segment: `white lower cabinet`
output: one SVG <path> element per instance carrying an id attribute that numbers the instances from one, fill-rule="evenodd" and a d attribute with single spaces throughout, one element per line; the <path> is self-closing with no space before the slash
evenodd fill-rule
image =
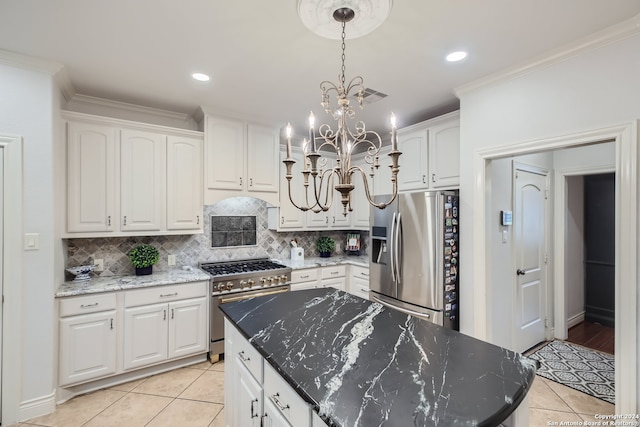
<path id="1" fill-rule="evenodd" d="M 240 426 L 287 427 L 311 427 L 311 408 L 259 354 L 252 346 L 229 321 L 225 319 L 225 355 L 230 359 L 225 368 L 225 426 L 230 427 Z"/>
<path id="2" fill-rule="evenodd" d="M 208 281 L 152 287 L 136 290 L 102 293 L 58 299 L 59 317 L 59 386 L 66 387 L 120 374 L 134 369 L 204 353 L 208 351 L 208 300 L 207 295 Z"/>
<path id="3" fill-rule="evenodd" d="M 115 310 L 102 312 L 68 317 L 60 319 L 60 366 L 59 379 L 60 385 L 65 385 L 93 379 L 116 373 L 116 355 L 117 349 L 116 332 L 114 328 Z"/>
<path id="4" fill-rule="evenodd" d="M 206 350 L 206 297 L 199 298 L 163 304 L 153 304 L 125 309 L 124 324 L 124 355 L 123 366 L 125 370 L 142 367 L 169 359 L 195 353 Z"/>
<path id="5" fill-rule="evenodd" d="M 354 295 L 361 297 L 365 299 L 369 299 L 369 290 L 370 286 L 369 281 L 369 269 L 365 267 L 350 265 L 350 271 L 348 287 L 348 292 Z"/>

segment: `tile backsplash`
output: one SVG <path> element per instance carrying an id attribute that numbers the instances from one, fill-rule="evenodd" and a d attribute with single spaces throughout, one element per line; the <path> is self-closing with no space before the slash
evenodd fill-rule
<path id="1" fill-rule="evenodd" d="M 189 265 L 195 266 L 204 261 L 218 261 L 264 257 L 285 259 L 290 258 L 290 241 L 295 238 L 300 246 L 304 249 L 306 257 L 320 256 L 315 247 L 315 240 L 320 236 L 330 236 L 340 245 L 339 254 L 343 253 L 346 245 L 347 231 L 333 231 L 278 232 L 268 229 L 267 203 L 258 199 L 247 197 L 235 197 L 204 207 L 204 233 L 193 235 L 97 238 L 67 239 L 67 267 L 89 264 L 94 259 L 104 259 L 104 271 L 98 274 L 103 276 L 112 275 L 127 275 L 134 274 L 134 269 L 128 258 L 128 252 L 140 243 L 152 244 L 160 251 L 160 259 L 153 269 L 166 270 L 170 268 L 167 263 L 167 255 L 176 255 L 177 266 Z M 223 228 L 224 221 L 212 224 L 212 217 L 254 217 L 256 243 L 247 246 L 237 245 L 212 248 L 212 238 L 215 228 Z M 361 231 L 361 254 L 367 253 L 368 232 Z M 247 219 L 247 227 L 251 228 L 251 219 Z"/>

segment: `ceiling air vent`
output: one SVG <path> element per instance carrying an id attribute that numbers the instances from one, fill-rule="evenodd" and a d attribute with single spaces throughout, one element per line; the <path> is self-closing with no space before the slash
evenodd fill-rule
<path id="1" fill-rule="evenodd" d="M 376 102 L 388 96 L 388 95 L 370 88 L 365 88 L 364 93 L 363 99 L 363 103 L 367 104 L 371 104 Z M 355 100 L 356 100 L 357 93 L 350 97 Z"/>

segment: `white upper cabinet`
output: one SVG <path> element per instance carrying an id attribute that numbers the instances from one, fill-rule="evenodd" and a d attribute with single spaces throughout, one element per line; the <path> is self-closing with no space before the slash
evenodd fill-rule
<path id="1" fill-rule="evenodd" d="M 202 173 L 202 133 L 64 111 L 63 118 L 66 122 L 67 140 L 67 237 L 87 237 L 202 233 L 203 188 Z"/>
<path id="2" fill-rule="evenodd" d="M 379 161 L 380 166 L 375 172 L 373 183 L 373 195 L 385 195 L 393 193 L 393 186 L 391 180 L 391 159 L 388 155 L 391 150 L 391 146 L 385 146 L 380 150 Z M 403 164 L 405 155 L 404 154 L 400 156 L 399 161 L 401 173 L 403 173 Z"/>
<path id="3" fill-rule="evenodd" d="M 430 128 L 429 157 L 430 163 L 429 167 L 431 175 L 431 185 L 434 187 L 454 187 L 459 185 L 460 143 L 460 135 L 459 112 L 444 117 L 441 123 L 435 124 Z"/>
<path id="4" fill-rule="evenodd" d="M 300 229 L 304 226 L 306 213 L 295 207 L 291 202 L 289 195 L 288 182 L 285 176 L 286 172 L 286 166 L 281 162 L 280 182 L 280 208 L 269 208 L 269 215 L 279 214 L 278 220 L 277 229 Z M 296 161 L 292 168 L 291 195 L 293 200 L 299 205 L 304 199 L 304 188 L 302 184 L 303 155 L 300 150 L 292 151 L 292 156 Z M 286 153 L 284 150 L 279 153 L 282 162 L 286 157 Z"/>
<path id="5" fill-rule="evenodd" d="M 189 137 L 168 136 L 167 144 L 167 230 L 203 230 L 202 216 L 203 212 L 203 189 L 202 162 L 202 139 Z"/>
<path id="6" fill-rule="evenodd" d="M 279 168 L 278 154 L 279 150 L 279 135 L 278 130 L 251 124 L 236 120 L 226 119 L 205 115 L 205 122 L 205 204 L 212 204 L 229 197 L 244 196 L 251 196 L 260 198 L 274 205 L 278 205 L 279 180 L 278 176 Z"/>
<path id="7" fill-rule="evenodd" d="M 114 230 L 114 223 L 117 219 L 116 214 L 115 194 L 116 180 L 116 156 L 117 130 L 109 126 L 91 123 L 71 122 L 67 124 L 67 231 L 72 232 L 110 232 Z"/>
<path id="8" fill-rule="evenodd" d="M 412 128 L 404 130 L 398 130 L 398 148 L 402 153 L 399 159 L 400 169 L 397 177 L 399 191 L 408 191 L 428 188 L 428 131 L 425 127 Z"/>
<path id="9" fill-rule="evenodd" d="M 122 231 L 158 231 L 162 229 L 164 206 L 164 190 L 166 155 L 166 137 L 161 134 L 140 131 L 122 130 L 120 142 L 120 166 L 121 170 L 120 189 L 121 211 L 120 224 Z"/>

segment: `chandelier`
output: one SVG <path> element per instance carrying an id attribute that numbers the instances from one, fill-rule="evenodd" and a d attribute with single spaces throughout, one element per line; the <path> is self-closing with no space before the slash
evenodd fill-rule
<path id="1" fill-rule="evenodd" d="M 355 113 L 350 103 L 349 97 L 354 95 L 362 110 L 365 89 L 362 76 L 356 76 L 345 86 L 345 54 L 346 24 L 356 16 L 354 10 L 348 7 L 343 7 L 333 11 L 333 18 L 342 25 L 341 41 L 341 67 L 338 84 L 327 81 L 321 82 L 322 100 L 321 104 L 324 109 L 338 123 L 335 131 L 327 124 L 320 125 L 316 136 L 315 125 L 315 118 L 312 111 L 309 117 L 309 139 L 303 140 L 304 167 L 302 173 L 305 198 L 302 203 L 294 201 L 292 195 L 292 169 L 296 161 L 292 158 L 291 147 L 291 137 L 292 129 L 289 123 L 286 128 L 287 142 L 287 155 L 283 162 L 286 166 L 286 175 L 289 199 L 296 208 L 305 211 L 311 210 L 316 213 L 329 210 L 334 199 L 333 194 L 334 189 L 340 193 L 344 216 L 353 209 L 351 203 L 352 191 L 355 187 L 353 181 L 354 175 L 360 175 L 368 202 L 373 206 L 383 209 L 394 201 L 397 195 L 398 158 L 401 154 L 397 147 L 397 136 L 395 115 L 391 114 L 391 150 L 388 155 L 391 160 L 391 179 L 393 190 L 389 200 L 375 203 L 370 190 L 367 174 L 372 180 L 380 165 L 379 156 L 383 141 L 377 132 L 366 130 L 365 124 L 361 120 L 356 122 L 353 129 L 349 128 L 347 122 L 355 117 Z M 368 174 L 362 167 L 353 165 L 351 157 L 358 147 L 366 152 L 364 160 L 369 166 Z M 321 150 L 336 154 L 335 163 L 330 167 L 329 157 L 320 155 Z M 337 97 L 337 106 L 334 110 L 329 98 L 332 93 Z"/>

